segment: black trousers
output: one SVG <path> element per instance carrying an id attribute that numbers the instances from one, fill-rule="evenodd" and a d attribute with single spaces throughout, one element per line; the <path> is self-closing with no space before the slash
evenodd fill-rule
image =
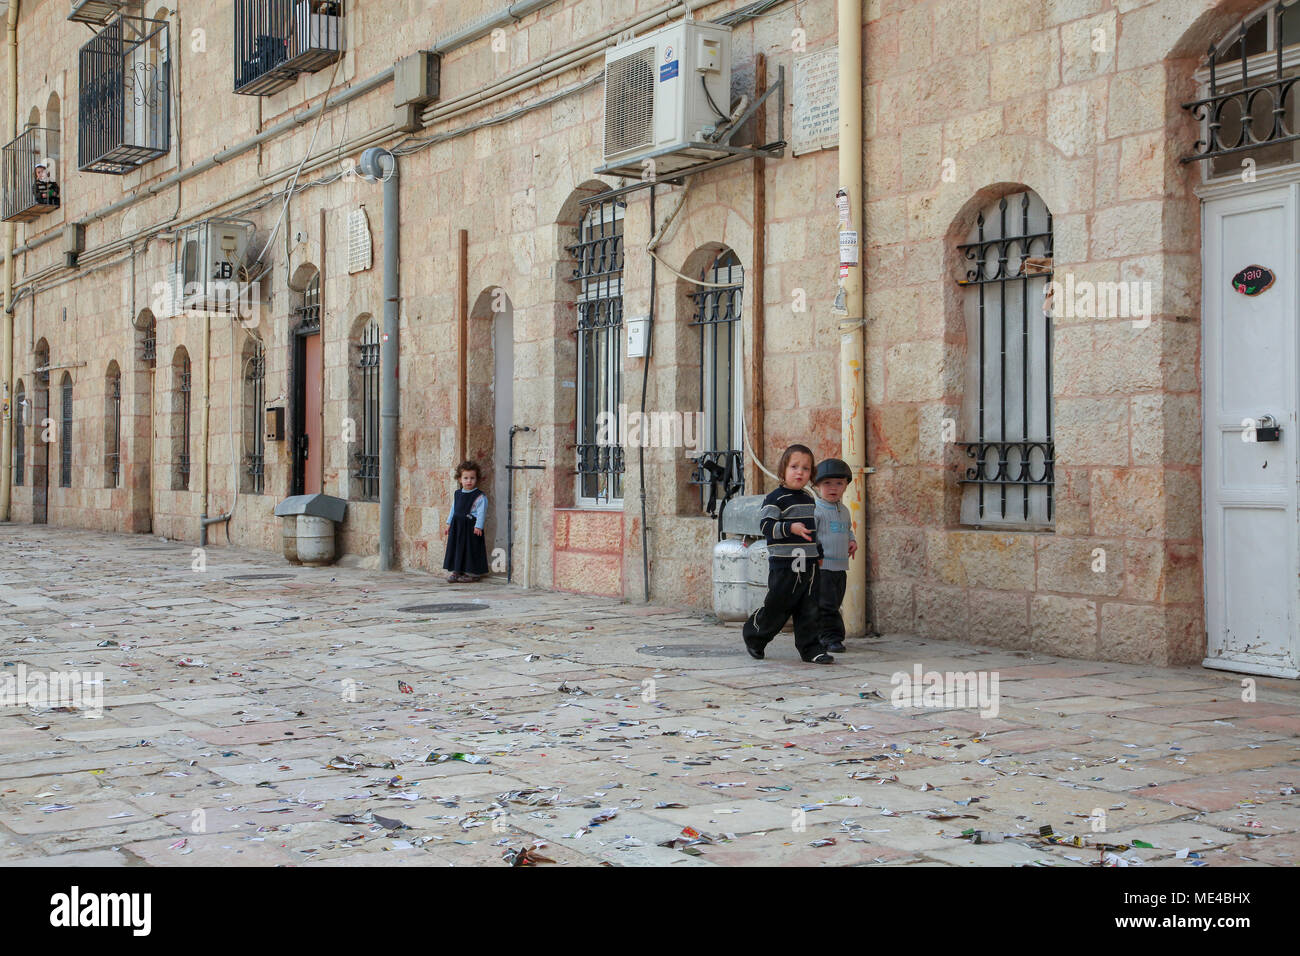
<path id="1" fill-rule="evenodd" d="M 802 660 L 810 660 L 822 651 L 818 630 L 818 612 L 816 588 L 817 568 L 811 561 L 809 566 L 799 573 L 787 566 L 771 566 L 769 572 L 768 591 L 763 605 L 745 621 L 743 635 L 746 645 L 756 650 L 762 650 L 782 629 L 793 615 L 796 647 Z"/>
<path id="2" fill-rule="evenodd" d="M 825 646 L 844 641 L 846 633 L 840 609 L 846 590 L 848 572 L 820 569 L 818 575 L 816 594 L 819 611 L 819 635 L 821 644 Z"/>

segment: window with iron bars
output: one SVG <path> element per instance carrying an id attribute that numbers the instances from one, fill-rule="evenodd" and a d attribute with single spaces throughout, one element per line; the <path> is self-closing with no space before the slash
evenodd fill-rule
<path id="1" fill-rule="evenodd" d="M 359 399 L 356 418 L 356 451 L 354 456 L 356 468 L 353 475 L 357 482 L 353 497 L 359 500 L 372 501 L 378 500 L 379 486 L 380 330 L 378 321 L 372 318 L 365 326 L 356 353 L 356 371 Z"/>
<path id="2" fill-rule="evenodd" d="M 168 26 L 166 22 L 125 15 L 117 17 L 81 48 L 79 56 L 79 170 L 120 176 L 170 152 L 170 61 Z"/>
<path id="3" fill-rule="evenodd" d="M 15 457 L 14 468 L 14 486 L 23 486 L 25 481 L 25 472 L 26 454 L 25 450 L 26 432 L 26 398 L 24 389 L 20 385 L 16 392 L 14 408 L 14 453 Z"/>
<path id="4" fill-rule="evenodd" d="M 1245 169 L 1276 167 L 1300 162 L 1300 113 L 1297 109 L 1297 84 L 1300 80 L 1300 4 L 1295 0 L 1281 0 L 1247 17 L 1208 50 L 1206 63 L 1196 75 L 1200 89 L 1198 98 L 1182 105 L 1201 123 L 1201 136 L 1190 153 L 1182 158 L 1183 163 L 1203 161 L 1205 178 L 1242 175 Z"/>
<path id="5" fill-rule="evenodd" d="M 65 373 L 62 380 L 61 395 L 60 462 L 60 487 L 72 488 L 72 445 L 73 413 L 73 384 L 69 374 Z"/>
<path id="6" fill-rule="evenodd" d="M 589 204 L 579 226 L 579 241 L 568 249 L 578 261 L 572 278 L 578 285 L 577 310 L 577 505 L 582 506 L 621 505 L 623 496 L 624 451 L 617 438 L 621 434 L 619 406 L 622 398 L 623 228 L 625 204 L 614 199 Z"/>
<path id="7" fill-rule="evenodd" d="M 701 279 L 710 285 L 697 287 L 691 295 L 695 303 L 695 313 L 691 324 L 700 330 L 700 388 L 703 429 L 700 435 L 701 451 L 694 456 L 695 466 L 689 481 L 701 486 L 703 509 L 711 516 L 715 515 L 718 503 L 743 492 L 743 402 L 741 368 L 743 352 L 741 316 L 744 272 L 734 252 L 724 249 L 702 273 Z"/>
<path id="8" fill-rule="evenodd" d="M 245 449 L 243 491 L 250 494 L 264 494 L 265 436 L 262 419 L 265 405 L 265 350 L 261 341 L 254 341 L 247 351 L 243 378 L 245 415 L 244 420 Z"/>
<path id="9" fill-rule="evenodd" d="M 1045 289 L 1051 278 L 1053 247 L 1051 214 L 1037 194 L 1027 192 L 1001 198 L 979 214 L 969 242 L 958 246 L 968 264 L 963 281 L 968 348 L 973 354 L 968 362 L 964 431 L 974 439 L 957 442 L 970 460 L 962 480 L 961 522 L 965 525 L 1051 529 L 1054 519 L 1054 453 L 1052 411 L 1052 323 L 1044 308 Z"/>
<path id="10" fill-rule="evenodd" d="M 156 368 L 157 353 L 156 348 L 156 319 L 150 317 L 141 339 L 141 359 L 148 368 Z"/>
<path id="11" fill-rule="evenodd" d="M 105 456 L 106 488 L 120 488 L 121 401 L 121 374 L 115 370 L 109 377 L 107 384 L 106 399 L 106 420 L 105 435 L 106 441 Z"/>
<path id="12" fill-rule="evenodd" d="M 178 369 L 178 413 L 180 430 L 178 438 L 178 447 L 175 489 L 188 491 L 190 486 L 190 436 L 191 414 L 191 390 L 192 370 L 190 358 L 185 354 Z"/>

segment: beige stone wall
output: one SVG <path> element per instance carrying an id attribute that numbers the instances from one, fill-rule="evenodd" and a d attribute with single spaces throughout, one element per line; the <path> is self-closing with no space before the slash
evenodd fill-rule
<path id="1" fill-rule="evenodd" d="M 867 0 L 865 276 L 869 322 L 867 355 L 871 613 L 877 629 L 1159 664 L 1196 660 L 1202 651 L 1199 456 L 1199 241 L 1193 170 L 1177 163 L 1196 135 L 1182 110 L 1201 51 L 1245 6 L 1197 0 Z M 172 153 L 126 178 L 76 172 L 76 50 L 89 33 L 64 21 L 64 3 L 23 4 L 19 116 L 58 93 L 62 103 L 64 209 L 17 229 L 20 248 L 133 193 L 143 197 L 128 209 L 88 223 L 82 269 L 64 270 L 57 241 L 20 254 L 18 282 L 38 289 L 16 309 L 16 373 L 34 395 L 34 342 L 47 339 L 53 364 L 76 363 L 75 488 L 57 489 L 57 449 L 51 457 L 50 522 L 198 539 L 199 479 L 174 492 L 172 355 L 183 345 L 195 364 L 191 450 L 198 468 L 202 383 L 210 382 L 209 514 L 235 510 L 231 523 L 210 529 L 211 543 L 279 549 L 274 506 L 290 490 L 290 441 L 266 444 L 266 494 L 236 493 L 245 438 L 240 361 L 248 333 L 266 343 L 266 400 L 290 394 L 291 276 L 306 264 L 323 272 L 325 492 L 349 499 L 355 491 L 342 421 L 355 413 L 354 338 L 363 315 L 383 320 L 381 188 L 339 173 L 359 136 L 392 120 L 388 85 L 193 179 L 146 196 L 147 187 L 318 102 L 328 87 L 347 88 L 503 4 L 498 0 L 350 4 L 347 53 L 342 62 L 265 99 L 231 94 L 231 14 L 225 4 L 189 5 L 170 15 L 176 97 Z M 534 429 L 517 437 L 516 454 L 547 469 L 516 473 L 515 568 L 528 552 L 536 586 L 643 594 L 639 456 L 628 449 L 624 511 L 605 515 L 574 512 L 575 316 L 570 253 L 581 198 L 600 188 L 602 89 L 598 84 L 550 105 L 401 156 L 401 428 L 396 526 L 401 567 L 438 569 L 456 454 L 457 232 L 468 230 L 467 289 L 472 353 L 469 451 L 491 469 L 491 315 L 482 298 L 503 288 L 514 310 L 514 421 Z M 961 529 L 955 507 L 960 454 L 939 438 L 943 418 L 961 418 L 966 347 L 954 248 L 988 199 L 1026 187 L 1039 193 L 1054 215 L 1057 276 L 1154 283 L 1154 322 L 1140 331 L 1127 320 L 1059 320 L 1055 339 L 1057 476 L 1055 530 L 1047 533 Z M 839 453 L 838 333 L 834 317 L 836 151 L 765 162 L 763 302 L 755 302 L 754 167 L 748 162 L 696 177 L 659 253 L 678 270 L 700 269 L 706 251 L 729 246 L 745 268 L 745 354 L 752 354 L 754 310 L 764 314 L 762 459 L 772 468 L 786 443 L 808 441 L 820 457 Z M 145 369 L 132 320 L 150 307 L 175 255 L 175 242 L 154 233 L 106 256 L 96 250 L 152 226 L 163 231 L 212 214 L 252 219 L 261 248 L 282 215 L 283 172 L 296 166 L 312 141 L 329 165 L 304 171 L 302 181 L 331 180 L 296 194 L 265 254 L 264 310 L 248 328 L 214 317 L 204 370 L 204 318 L 158 318 L 158 370 Z M 655 600 L 708 607 L 714 524 L 699 510 L 680 448 L 645 450 L 651 593 Z M 504 51 L 482 38 L 444 57 L 442 99 L 447 102 L 660 4 L 630 0 L 562 0 L 507 30 Z M 698 398 L 698 344 L 684 282 L 659 269 L 647 409 L 692 411 Z M 805 0 L 735 29 L 736 92 L 752 91 L 754 56 L 766 55 L 769 81 L 792 66 L 791 31 L 804 29 L 809 51 L 835 43 L 832 0 Z M 649 311 L 649 195 L 627 196 L 625 316 Z M 102 407 L 108 362 L 123 369 L 124 488 L 104 489 Z M 389 148 L 465 126 L 597 75 L 599 61 L 413 135 L 389 135 Z M 378 504 L 351 500 L 339 543 L 346 554 L 372 556 L 377 546 Z M 347 216 L 363 204 L 369 216 L 375 259 L 370 271 L 348 274 Z M 31 520 L 35 428 L 28 430 L 28 482 L 14 493 L 14 520 Z M 644 362 L 624 360 L 624 403 L 640 408 Z M 663 187 L 655 200 L 660 223 L 683 191 Z M 534 501 L 532 542 L 523 540 L 523 502 Z M 705 19 L 741 5 L 727 0 L 697 11 Z M 1107 572 L 1090 571 L 1095 548 L 1107 549 Z M 772 487 L 748 466 L 749 493 Z"/>

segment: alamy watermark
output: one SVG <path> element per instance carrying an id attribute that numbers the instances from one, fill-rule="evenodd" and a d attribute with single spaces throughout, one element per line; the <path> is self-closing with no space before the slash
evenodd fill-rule
<path id="1" fill-rule="evenodd" d="M 704 412 L 656 411 L 629 411 L 625 404 L 620 403 L 617 413 L 602 411 L 597 416 L 597 445 L 630 447 L 685 448 L 689 456 L 703 451 L 706 424 Z"/>
<path id="2" fill-rule="evenodd" d="M 102 717 L 104 680 L 102 672 L 62 671 L 28 671 L 26 665 L 19 663 L 13 671 L 0 674 L 0 709 L 22 707 L 37 709 L 60 707 L 74 708 L 91 717 Z"/>
<path id="3" fill-rule="evenodd" d="M 910 675 L 906 672 L 895 672 L 889 681 L 894 688 L 889 698 L 895 708 L 909 707 L 920 708 L 953 709 L 978 708 L 981 717 L 988 719 L 995 718 L 999 711 L 999 674 L 995 671 L 945 672 L 929 671 L 923 673 L 922 666 L 918 662 Z"/>
<path id="4" fill-rule="evenodd" d="M 1135 328 L 1145 328 L 1151 325 L 1153 291 L 1151 282 L 1140 281 L 1120 282 L 1076 280 L 1073 273 L 1065 273 L 1064 282 L 1054 280 L 1047 284 L 1044 301 L 1044 311 L 1053 317 L 1088 319 L 1131 318 Z"/>

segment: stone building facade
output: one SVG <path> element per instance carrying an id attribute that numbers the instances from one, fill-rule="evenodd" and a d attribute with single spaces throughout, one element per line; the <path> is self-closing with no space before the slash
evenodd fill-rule
<path id="1" fill-rule="evenodd" d="M 396 545 L 399 567 L 439 569 L 454 464 L 464 454 L 486 464 L 494 546 L 506 548 L 505 466 L 512 424 L 514 462 L 541 466 L 514 472 L 510 548 L 514 577 L 535 586 L 708 608 L 716 525 L 683 447 L 623 448 L 621 471 L 581 433 L 594 408 L 702 415 L 719 463 L 744 474 L 744 494 L 771 489 L 742 443 L 771 469 L 787 443 L 807 441 L 821 457 L 840 453 L 835 148 L 754 159 L 599 200 L 634 180 L 603 176 L 603 47 L 681 18 L 681 3 L 603 0 L 537 2 L 497 25 L 505 1 L 343 3 L 343 54 L 263 96 L 232 94 L 232 52 L 242 39 L 225 4 L 143 4 L 146 17 L 167 24 L 168 150 L 122 177 L 78 170 L 79 52 L 89 35 L 59 0 L 25 0 L 18 13 L 18 120 L 42 131 L 41 154 L 55 158 L 62 204 L 17 227 L 14 390 L 24 466 L 13 487 L 12 519 L 198 539 L 200 514 L 233 516 L 208 530 L 211 544 L 279 549 L 275 505 L 303 483 L 349 501 L 339 546 L 363 560 L 378 549 L 379 507 L 364 457 L 375 450 L 375 335 L 383 310 L 381 189 L 352 171 L 361 149 L 378 144 L 396 153 L 400 186 L 400 400 Z M 1205 131 L 1184 104 L 1205 95 L 1207 50 L 1249 27 L 1252 76 L 1294 37 L 1271 7 L 1235 0 L 864 0 L 864 191 L 861 270 L 866 290 L 867 516 L 869 623 L 875 629 L 1103 659 L 1170 664 L 1200 661 L 1296 677 L 1295 399 L 1277 406 L 1283 440 L 1248 449 L 1282 455 L 1271 474 L 1290 479 L 1290 495 L 1259 506 L 1290 519 L 1289 537 L 1259 512 L 1238 523 L 1232 496 L 1206 490 L 1207 378 L 1203 290 L 1214 286 L 1201 221 L 1218 197 L 1288 194 L 1289 140 L 1188 163 Z M 837 47 L 833 0 L 695 3 L 694 17 L 732 26 L 733 102 L 785 78 L 786 130 L 802 92 L 792 80 L 800 57 Z M 176 311 L 165 294 L 191 225 L 216 216 L 250 221 L 260 304 L 251 320 Z M 1246 585 L 1233 550 L 1257 532 L 1273 543 L 1285 593 L 1262 598 L 1280 614 L 1258 620 L 1222 596 Z M 396 59 L 432 48 L 441 53 L 438 99 L 397 109 L 389 70 Z M 621 268 L 593 275 L 584 240 L 621 234 Z M 624 326 L 653 312 L 651 359 L 627 357 Z M 735 142 L 775 141 L 779 118 L 774 96 Z M 267 407 L 285 409 L 285 441 L 260 439 Z M 256 136 L 259 142 L 187 177 L 184 171 Z M 1292 275 L 1250 305 L 1294 296 Z M 65 230 L 79 224 L 81 252 L 67 265 Z M 307 411 L 317 445 L 299 461 Z M 71 395 L 71 436 L 60 433 L 63 396 Z M 458 355 L 469 390 L 461 420 Z"/>

